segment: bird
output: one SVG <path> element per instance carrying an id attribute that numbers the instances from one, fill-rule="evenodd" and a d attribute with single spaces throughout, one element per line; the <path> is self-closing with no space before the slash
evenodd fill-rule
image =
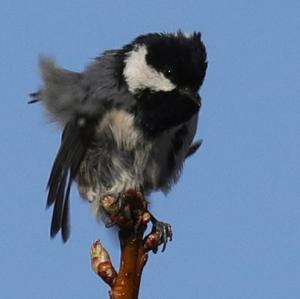
<path id="1" fill-rule="evenodd" d="M 155 191 L 169 192 L 180 176 L 185 160 L 197 151 L 202 142 L 194 141 L 201 104 L 199 90 L 203 83 L 208 65 L 206 49 L 200 32 L 184 33 L 180 30 L 173 33 L 156 33 L 142 34 L 121 48 L 104 51 L 79 73 L 59 67 L 54 60 L 46 56 L 40 57 L 39 65 L 42 81 L 40 89 L 31 94 L 31 103 L 38 102 L 42 104 L 52 120 L 59 123 L 63 129 L 60 147 L 55 158 L 48 182 L 47 207 L 54 206 L 50 232 L 52 238 L 60 231 L 64 242 L 68 241 L 70 234 L 69 200 L 72 183 L 76 182 L 81 197 L 91 203 L 97 215 L 101 213 L 101 199 L 108 195 L 122 201 L 121 195 L 128 190 L 139 190 L 148 196 Z M 157 229 L 162 226 L 156 225 Z"/>

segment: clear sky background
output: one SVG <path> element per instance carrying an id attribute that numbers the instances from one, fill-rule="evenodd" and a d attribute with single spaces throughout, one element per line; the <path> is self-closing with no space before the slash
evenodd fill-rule
<path id="1" fill-rule="evenodd" d="M 66 298 L 107 298 L 107 286 L 90 270 L 89 249 L 92 242 L 99 238 L 109 250 L 117 268 L 119 251 L 115 233 L 96 223 L 87 204 L 79 198 L 76 188 L 72 191 L 71 210 L 72 234 L 69 242 L 64 246 L 59 238 L 50 241 L 49 230 L 52 211 L 45 211 L 45 187 L 49 172 L 60 141 L 60 129 L 55 125 L 48 122 L 40 105 L 27 106 L 28 93 L 36 90 L 40 85 L 37 63 L 39 53 L 52 55 L 64 67 L 79 71 L 94 57 L 106 49 L 120 47 L 141 33 L 182 30 L 186 32 L 201 31 L 207 48 L 209 64 L 206 80 L 201 92 L 203 101 L 197 138 L 204 138 L 204 143 L 200 151 L 186 163 L 181 180 L 167 197 L 157 193 L 152 196 L 151 208 L 157 217 L 173 225 L 174 240 L 163 254 L 150 255 L 143 276 L 140 299 L 192 298 L 219 299 L 300 298 L 300 37 L 300 1 L 255 0 L 248 1 L 157 1 L 109 1 L 83 0 L 61 1 L 30 0 L 24 1 L 2 0 L 0 4 L 0 83 L 1 93 L 0 126 L 1 141 L 0 195 L 0 297 L 5 299 L 28 298 L 35 299 Z"/>

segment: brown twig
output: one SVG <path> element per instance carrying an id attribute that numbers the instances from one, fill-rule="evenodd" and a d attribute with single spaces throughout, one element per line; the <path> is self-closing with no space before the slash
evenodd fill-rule
<path id="1" fill-rule="evenodd" d="M 111 290 L 111 299 L 137 299 L 138 297 L 140 283 L 142 272 L 147 260 L 147 252 L 144 246 L 143 241 L 142 234 L 131 233 L 127 231 L 120 231 L 119 235 L 121 248 L 121 256 L 119 273 L 115 283 Z"/>
<path id="2" fill-rule="evenodd" d="M 150 219 L 150 215 L 147 210 L 147 203 L 140 193 L 130 191 L 125 194 L 125 205 L 120 210 L 116 209 L 116 203 L 111 196 L 103 199 L 103 207 L 110 217 L 119 228 L 119 236 L 121 253 L 119 273 L 116 272 L 112 264 L 108 253 L 98 240 L 94 243 L 91 250 L 92 264 L 93 269 L 111 288 L 109 292 L 111 299 L 137 299 L 138 297 L 142 273 L 148 257 L 148 251 L 153 249 L 160 245 L 160 236 L 155 233 L 151 234 L 144 238 L 144 234 Z"/>

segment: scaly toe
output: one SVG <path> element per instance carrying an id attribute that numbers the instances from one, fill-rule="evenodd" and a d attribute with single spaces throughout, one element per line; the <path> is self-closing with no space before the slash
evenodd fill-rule
<path id="1" fill-rule="evenodd" d="M 155 220 L 154 223 L 151 234 L 149 235 L 156 236 L 156 246 L 151 250 L 155 253 L 157 253 L 159 244 L 160 245 L 163 244 L 162 251 L 163 252 L 165 251 L 168 241 L 172 241 L 172 235 L 173 237 L 171 225 L 167 223 Z"/>

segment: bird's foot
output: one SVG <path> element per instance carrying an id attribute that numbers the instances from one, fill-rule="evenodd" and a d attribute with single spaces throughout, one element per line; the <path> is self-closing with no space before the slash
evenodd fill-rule
<path id="1" fill-rule="evenodd" d="M 144 197 L 143 193 L 135 190 L 128 190 L 128 191 L 121 193 L 116 196 L 111 194 L 104 196 L 101 200 L 101 206 L 105 213 L 104 221 L 107 228 L 116 225 L 122 230 L 130 231 L 135 234 L 143 233 L 146 229 L 148 221 L 151 221 L 153 225 L 151 232 L 144 240 L 144 243 L 146 250 L 151 250 L 156 254 L 159 246 L 162 245 L 162 252 L 165 251 L 167 243 L 172 240 L 172 229 L 170 224 L 159 221 L 152 215 L 148 212 L 148 204 Z"/>
<path id="2" fill-rule="evenodd" d="M 150 221 L 151 215 L 147 211 L 147 202 L 141 192 L 134 190 L 130 190 L 120 193 L 116 196 L 111 194 L 104 196 L 101 200 L 101 207 L 105 212 L 106 216 L 104 220 L 106 227 L 111 227 L 117 225 L 120 227 L 133 227 L 134 231 L 137 232 L 142 224 L 143 226 Z"/>
<path id="3" fill-rule="evenodd" d="M 172 229 L 170 224 L 163 222 L 161 222 L 157 220 L 151 215 L 151 220 L 153 223 L 153 227 L 151 233 L 145 238 L 144 242 L 146 249 L 151 250 L 155 253 L 157 253 L 158 249 L 159 246 L 163 244 L 162 252 L 164 252 L 166 248 L 168 241 L 172 241 Z"/>
<path id="4" fill-rule="evenodd" d="M 105 213 L 105 217 L 103 217 L 103 221 L 104 221 L 106 227 L 109 228 L 120 222 L 124 214 L 125 204 L 123 199 L 120 195 L 116 196 L 111 194 L 108 194 L 104 196 L 100 199 L 101 208 Z"/>
<path id="5" fill-rule="evenodd" d="M 138 233 L 138 232 L 141 227 L 145 227 L 145 226 L 151 219 L 151 215 L 148 211 L 147 209 L 148 207 L 148 203 L 145 199 L 143 192 L 139 191 L 132 190 L 128 190 L 124 195 L 131 211 L 132 220 L 134 233 Z"/>

